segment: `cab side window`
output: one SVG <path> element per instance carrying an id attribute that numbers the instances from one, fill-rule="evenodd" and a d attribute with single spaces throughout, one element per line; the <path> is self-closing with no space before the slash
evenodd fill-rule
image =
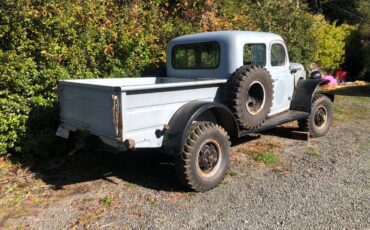
<path id="1" fill-rule="evenodd" d="M 284 66 L 286 62 L 286 52 L 284 46 L 280 44 L 273 44 L 271 48 L 271 65 L 274 66 Z"/>
<path id="2" fill-rule="evenodd" d="M 263 44 L 247 44 L 244 46 L 243 57 L 243 61 L 244 65 L 258 65 L 265 66 L 266 64 L 266 46 Z"/>

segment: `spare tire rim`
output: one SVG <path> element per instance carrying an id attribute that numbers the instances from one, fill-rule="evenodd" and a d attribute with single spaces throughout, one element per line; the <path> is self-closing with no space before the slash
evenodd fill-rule
<path id="1" fill-rule="evenodd" d="M 325 126 L 328 116 L 327 110 L 325 106 L 321 105 L 322 106 L 319 106 L 314 116 L 314 122 L 316 127 L 319 128 L 323 128 Z"/>
<path id="2" fill-rule="evenodd" d="M 221 148 L 219 144 L 216 140 L 208 138 L 203 144 L 202 144 L 199 152 L 198 152 L 196 161 L 197 163 L 197 168 L 200 173 L 204 176 L 209 177 L 214 175 L 218 170 L 220 168 L 222 155 L 221 152 Z"/>
<path id="3" fill-rule="evenodd" d="M 265 89 L 262 83 L 258 81 L 253 81 L 248 89 L 246 104 L 247 111 L 252 115 L 257 115 L 264 108 L 266 97 Z"/>

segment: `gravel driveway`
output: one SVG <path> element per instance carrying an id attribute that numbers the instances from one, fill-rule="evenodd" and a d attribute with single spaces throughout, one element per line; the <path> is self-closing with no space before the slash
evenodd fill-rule
<path id="1" fill-rule="evenodd" d="M 57 172 L 63 175 L 56 178 L 41 178 L 48 184 L 58 185 L 59 190 L 51 190 L 51 196 L 55 196 L 52 202 L 42 203 L 29 215 L 15 220 L 11 226 L 22 226 L 28 229 L 64 229 L 68 228 L 111 229 L 331 229 L 370 229 L 370 122 L 369 118 L 370 98 L 366 98 L 359 103 L 366 109 L 359 116 L 368 115 L 362 119 L 348 119 L 339 111 L 333 126 L 326 137 L 302 141 L 291 139 L 288 134 L 289 128 L 280 128 L 256 137 L 250 137 L 246 142 L 233 147 L 229 172 L 222 184 L 209 192 L 203 193 L 184 192 L 178 185 L 170 159 L 162 156 L 158 157 L 157 153 L 142 151 L 137 153 L 117 154 L 102 151 L 78 154 Z M 257 144 L 279 143 L 273 151 L 280 161 L 276 164 L 268 165 L 254 161 L 252 155 L 243 151 Z M 352 105 L 346 104 L 342 109 Z M 348 110 L 347 115 L 353 112 Z"/>

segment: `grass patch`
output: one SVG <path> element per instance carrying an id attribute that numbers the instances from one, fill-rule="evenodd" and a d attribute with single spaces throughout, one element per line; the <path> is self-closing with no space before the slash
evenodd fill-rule
<path id="1" fill-rule="evenodd" d="M 370 97 L 360 97 L 340 96 L 336 96 L 334 104 L 334 119 L 341 121 L 346 121 L 351 120 L 349 121 L 358 120 L 370 120 L 370 118 L 368 115 L 370 112 Z"/>
<path id="2" fill-rule="evenodd" d="M 319 151 L 315 148 L 311 146 L 310 146 L 305 149 L 305 153 L 311 155 L 311 156 L 322 157 L 322 155 L 320 151 Z"/>
<path id="3" fill-rule="evenodd" d="M 361 142 L 359 143 L 361 147 L 365 148 L 366 149 L 370 149 L 370 141 L 368 140 L 361 140 L 363 141 L 359 141 Z"/>
<path id="4" fill-rule="evenodd" d="M 237 173 L 233 171 L 229 171 L 228 174 L 231 178 L 232 177 L 237 176 Z"/>
<path id="5" fill-rule="evenodd" d="M 159 204 L 159 200 L 155 198 L 149 198 L 147 199 L 149 203 L 149 204 L 153 206 Z"/>
<path id="6" fill-rule="evenodd" d="M 100 199 L 100 203 L 104 205 L 105 206 L 111 206 L 113 201 L 111 197 L 107 196 L 105 196 L 105 197 Z"/>
<path id="7" fill-rule="evenodd" d="M 83 202 L 88 203 L 88 202 L 92 202 L 94 199 L 91 197 L 87 197 L 83 199 Z"/>
<path id="8" fill-rule="evenodd" d="M 270 140 L 269 139 L 266 143 L 268 147 L 272 148 L 273 149 L 277 149 L 282 147 L 282 144 L 279 142 L 274 141 Z"/>
<path id="9" fill-rule="evenodd" d="M 266 141 L 260 140 L 262 141 L 256 141 L 248 142 L 239 146 L 238 148 L 238 152 L 244 153 L 247 154 L 252 154 L 252 155 L 260 153 L 269 152 L 273 152 L 278 149 L 282 147 L 282 144 L 279 142 L 272 140 L 264 140 Z"/>
<path id="10" fill-rule="evenodd" d="M 278 157 L 274 154 L 270 152 L 264 152 L 253 155 L 253 158 L 255 161 L 263 163 L 267 165 L 272 165 L 278 163 Z"/>
<path id="11" fill-rule="evenodd" d="M 368 115 L 370 112 L 370 84 L 362 86 L 354 86 L 342 88 L 331 90 L 321 90 L 319 91 L 332 93 L 335 95 L 334 108 L 334 119 L 338 121 L 345 121 L 366 120 L 370 120 L 370 118 Z"/>
<path id="12" fill-rule="evenodd" d="M 281 143 L 276 141 L 272 139 L 271 139 L 266 140 L 252 141 L 239 146 L 237 151 L 241 153 L 249 155 L 254 161 L 265 164 L 266 165 L 273 165 L 279 162 L 279 158 L 278 157 L 275 153 L 275 151 L 283 146 Z"/>

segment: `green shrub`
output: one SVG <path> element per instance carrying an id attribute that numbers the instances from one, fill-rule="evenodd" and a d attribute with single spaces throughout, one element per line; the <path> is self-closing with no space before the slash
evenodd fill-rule
<path id="1" fill-rule="evenodd" d="M 58 122 L 58 113 L 56 105 L 56 87 L 58 79 L 83 78 L 119 77 L 131 77 L 138 76 L 149 66 L 157 66 L 164 62 L 165 58 L 164 48 L 169 39 L 176 36 L 194 31 L 192 24 L 187 23 L 163 8 L 163 1 L 137 1 L 127 4 L 112 0 L 99 1 L 89 0 L 54 0 L 50 1 L 32 0 L 4 0 L 0 6 L 0 130 L 0 155 L 9 152 L 29 153 L 33 155 L 45 155 L 63 150 L 54 135 Z"/>
<path id="2" fill-rule="evenodd" d="M 360 35 L 360 44 L 356 44 L 362 46 L 363 62 L 364 66 L 362 71 L 361 69 L 362 74 L 367 77 L 367 80 L 370 81 L 370 51 L 369 53 L 370 47 L 370 5 L 368 1 L 366 0 L 357 0 L 356 7 L 362 18 L 360 25 L 359 31 Z"/>
<path id="3" fill-rule="evenodd" d="M 314 18 L 314 22 L 313 27 L 315 35 L 315 52 L 312 60 L 318 64 L 325 69 L 329 69 L 333 70 L 338 68 L 344 62 L 346 42 L 351 34 L 356 30 L 356 26 L 344 24 L 337 26 L 336 23 L 331 24 L 325 20 L 325 18 L 321 15 L 315 15 Z"/>
<path id="4" fill-rule="evenodd" d="M 0 154 L 6 153 L 8 149 L 16 147 L 17 140 L 21 139 L 26 129 L 25 124 L 26 123 L 29 111 L 29 107 L 22 104 L 28 99 L 15 94 L 10 94 L 4 91 L 0 91 L 0 144 Z"/>

